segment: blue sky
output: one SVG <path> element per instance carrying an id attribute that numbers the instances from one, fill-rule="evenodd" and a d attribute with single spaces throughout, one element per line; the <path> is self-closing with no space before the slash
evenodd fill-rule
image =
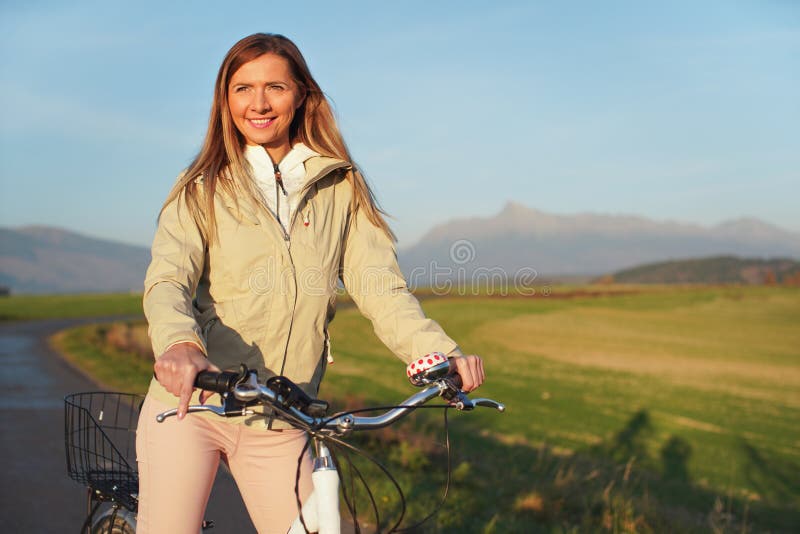
<path id="1" fill-rule="evenodd" d="M 549 2 L 239 2 L 228 8 L 220 2 L 5 2 L 0 7 L 0 226 L 46 224 L 136 244 L 149 245 L 158 211 L 174 179 L 199 148 L 208 115 L 214 77 L 224 53 L 237 39 L 257 31 L 283 33 L 299 44 L 320 84 L 334 102 L 350 150 L 370 179 L 399 236 L 401 247 L 410 245 L 435 224 L 457 217 L 494 215 L 510 200 L 548 212 L 630 214 L 709 225 L 744 216 L 753 216 L 800 233 L 800 2 L 785 0 Z"/>

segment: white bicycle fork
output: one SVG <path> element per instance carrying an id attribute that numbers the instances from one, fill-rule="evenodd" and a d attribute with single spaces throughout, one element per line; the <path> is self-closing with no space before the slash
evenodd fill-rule
<path id="1" fill-rule="evenodd" d="M 319 440 L 314 439 L 316 454 L 312 476 L 313 485 L 314 489 L 302 507 L 302 517 L 307 529 L 304 528 L 299 515 L 289 530 L 289 534 L 303 534 L 307 531 L 322 534 L 340 534 L 341 524 L 339 505 L 339 473 L 327 446 Z"/>

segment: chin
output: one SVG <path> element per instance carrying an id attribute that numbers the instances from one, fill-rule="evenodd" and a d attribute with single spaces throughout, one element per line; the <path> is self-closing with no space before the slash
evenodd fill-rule
<path id="1" fill-rule="evenodd" d="M 272 137 L 260 136 L 246 136 L 245 140 L 247 144 L 262 145 L 268 144 L 272 141 Z"/>

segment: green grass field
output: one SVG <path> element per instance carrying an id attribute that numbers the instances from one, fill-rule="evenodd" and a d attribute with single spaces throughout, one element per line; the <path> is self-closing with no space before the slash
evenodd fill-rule
<path id="1" fill-rule="evenodd" d="M 0 297 L 0 321 L 61 318 L 95 317 L 117 315 L 142 315 L 141 294 L 80 294 L 78 295 L 19 295 Z"/>
<path id="2" fill-rule="evenodd" d="M 764 287 L 694 288 L 636 288 L 591 293 L 569 289 L 534 298 L 429 298 L 423 306 L 467 352 L 483 355 L 488 379 L 478 393 L 506 402 L 507 413 L 450 413 L 455 481 L 444 509 L 436 518 L 436 532 L 579 532 L 591 531 L 640 532 L 792 532 L 800 525 L 800 319 L 800 289 Z M 403 367 L 374 336 L 370 325 L 354 308 L 341 309 L 331 327 L 335 364 L 331 366 L 319 396 L 334 399 L 338 407 L 402 400 L 414 391 L 405 381 Z M 412 515 L 419 519 L 440 495 L 444 469 L 440 416 L 429 411 L 415 415 L 413 422 L 360 442 L 385 459 L 408 491 Z M 377 500 L 391 509 L 396 503 L 387 483 L 376 481 Z M 370 480 L 379 478 L 367 466 Z"/>
<path id="3" fill-rule="evenodd" d="M 638 523 L 641 530 L 710 529 L 714 526 L 738 531 L 749 524 L 761 529 L 791 530 L 800 524 L 800 299 L 797 289 L 749 288 L 708 289 L 688 288 L 594 297 L 519 299 L 486 298 L 425 300 L 424 307 L 467 351 L 484 356 L 488 379 L 480 394 L 505 401 L 508 413 L 455 414 L 452 422 L 470 465 L 486 464 L 484 492 L 505 493 L 505 509 L 484 512 L 483 524 L 494 524 L 499 532 L 515 530 L 528 520 L 545 519 L 552 526 L 565 517 L 568 524 L 609 525 L 609 517 L 603 518 L 603 492 L 611 484 L 631 483 L 631 469 L 637 478 L 636 488 L 622 488 L 621 496 L 634 510 L 605 510 L 623 531 Z M 390 354 L 375 339 L 369 324 L 353 309 L 339 314 L 332 326 L 333 349 L 338 361 L 330 370 L 321 395 L 342 396 L 345 392 L 362 391 L 369 399 L 380 399 L 379 384 L 391 390 L 390 399 L 409 393 Z M 593 518 L 588 501 L 572 515 L 566 508 L 594 498 L 601 513 Z M 560 491 L 546 476 L 553 469 L 563 469 Z M 616 480 L 614 466 L 628 467 L 628 480 Z M 598 495 L 587 495 L 596 484 Z M 541 465 L 547 457 L 554 465 Z"/>

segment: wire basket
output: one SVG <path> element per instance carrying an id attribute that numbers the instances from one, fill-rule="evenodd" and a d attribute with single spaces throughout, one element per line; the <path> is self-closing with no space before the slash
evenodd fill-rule
<path id="1" fill-rule="evenodd" d="M 135 457 L 135 433 L 143 396 L 134 394 L 107 392 L 85 392 L 65 396 L 65 444 L 68 475 L 75 481 L 86 485 L 93 490 L 95 499 L 115 501 L 132 511 L 137 509 L 138 479 Z"/>

